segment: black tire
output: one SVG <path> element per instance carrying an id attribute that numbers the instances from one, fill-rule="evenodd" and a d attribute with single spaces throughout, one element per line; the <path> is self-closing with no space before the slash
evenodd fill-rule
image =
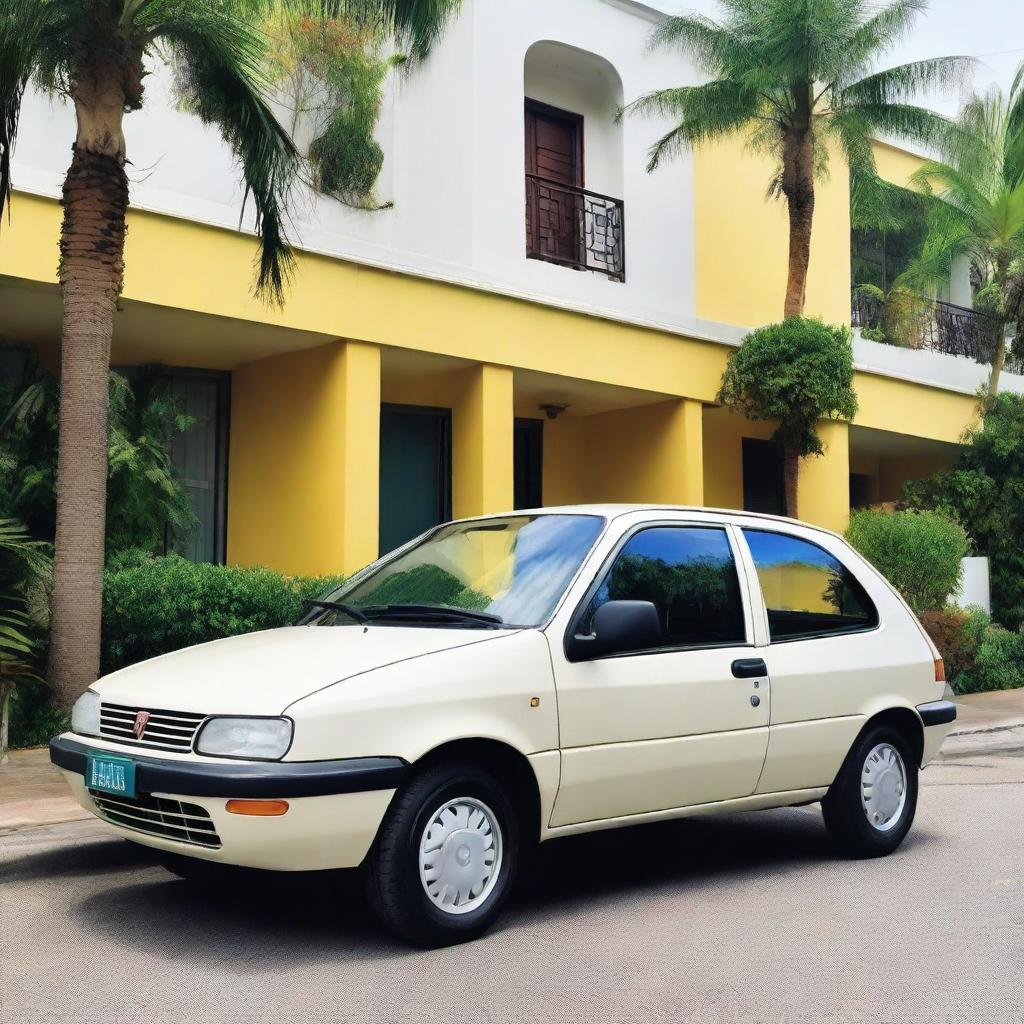
<path id="1" fill-rule="evenodd" d="M 494 775 L 468 762 L 437 763 L 420 771 L 396 794 L 385 816 L 363 868 L 368 901 L 380 920 L 399 936 L 424 947 L 435 947 L 468 941 L 481 935 L 497 918 L 510 893 L 516 877 L 521 847 L 520 823 L 513 804 Z M 456 914 L 441 909 L 428 897 L 420 872 L 420 841 L 430 820 L 448 801 L 466 797 L 483 803 L 495 817 L 500 830 L 501 856 L 497 874 L 483 903 L 468 912 Z"/>
<path id="2" fill-rule="evenodd" d="M 827 828 L 840 850 L 847 856 L 862 858 L 886 856 L 899 847 L 909 831 L 915 814 L 917 801 L 919 765 L 910 744 L 903 733 L 885 724 L 866 728 L 850 750 L 836 778 L 822 802 L 823 817 Z M 887 744 L 898 753 L 905 770 L 905 800 L 897 818 L 883 830 L 872 824 L 862 801 L 861 782 L 867 758 L 881 744 Z"/>

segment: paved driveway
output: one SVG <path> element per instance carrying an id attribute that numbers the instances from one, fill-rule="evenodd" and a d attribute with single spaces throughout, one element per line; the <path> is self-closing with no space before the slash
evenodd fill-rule
<path id="1" fill-rule="evenodd" d="M 848 862 L 834 858 L 816 807 L 701 819 L 565 840 L 545 847 L 521 894 L 497 930 L 476 943 L 442 951 L 411 951 L 382 934 L 365 909 L 356 879 L 347 873 L 288 879 L 250 877 L 212 897 L 164 873 L 142 847 L 110 838 L 91 820 L 0 835 L 0 1022 L 295 1022 L 664 1021 L 709 1024 L 858 1021 L 1000 1024 L 1024 1020 L 1024 730 L 960 738 L 945 760 L 925 772 L 917 822 L 902 850 L 884 861 Z"/>

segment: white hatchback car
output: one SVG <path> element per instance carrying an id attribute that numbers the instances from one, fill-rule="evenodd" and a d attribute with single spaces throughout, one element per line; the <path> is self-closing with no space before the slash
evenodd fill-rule
<path id="1" fill-rule="evenodd" d="M 125 837 L 162 850 L 171 869 L 189 877 L 212 862 L 288 871 L 363 866 L 370 900 L 386 923 L 415 943 L 440 944 L 474 937 L 496 919 L 527 846 L 568 834 L 704 813 L 822 802 L 825 823 L 844 851 L 857 856 L 887 855 L 903 841 L 915 814 L 919 769 L 934 756 L 956 716 L 937 651 L 909 609 L 887 582 L 837 535 L 790 520 L 742 513 L 671 507 L 583 506 L 479 518 L 442 525 L 362 571 L 314 607 L 299 625 L 220 640 L 141 663 L 101 679 L 76 704 L 71 731 L 52 740 L 51 751 L 83 805 Z"/>

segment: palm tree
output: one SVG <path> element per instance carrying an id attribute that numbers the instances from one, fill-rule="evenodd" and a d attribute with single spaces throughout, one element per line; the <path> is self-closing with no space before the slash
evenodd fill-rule
<path id="1" fill-rule="evenodd" d="M 0 214 L 11 193 L 11 159 L 23 94 L 29 83 L 73 101 L 78 124 L 63 190 L 59 275 L 63 304 L 57 503 L 49 676 L 58 701 L 66 706 L 98 675 L 107 451 L 108 364 L 115 309 L 121 288 L 129 188 L 123 122 L 125 115 L 143 108 L 146 60 L 163 59 L 173 66 L 182 102 L 206 122 L 217 127 L 240 162 L 247 195 L 252 197 L 260 246 L 256 290 L 265 299 L 281 301 L 293 260 L 284 229 L 290 197 L 304 161 L 271 110 L 270 95 L 280 80 L 275 55 L 282 51 L 297 55 L 298 64 L 325 72 L 320 93 L 334 107 L 322 115 L 319 134 L 308 154 L 313 179 L 323 178 L 341 194 L 371 188 L 380 156 L 371 134 L 383 78 L 381 48 L 387 39 L 408 51 L 407 65 L 426 56 L 458 0 L 0 0 Z"/>
<path id="2" fill-rule="evenodd" d="M 680 122 L 650 148 L 648 171 L 681 150 L 733 135 L 744 134 L 755 149 L 768 152 L 778 160 L 778 169 L 769 186 L 769 195 L 785 197 L 789 216 L 789 258 L 784 317 L 803 314 L 815 199 L 815 178 L 827 170 L 830 141 L 836 144 L 856 176 L 874 176 L 871 137 L 879 135 L 943 146 L 953 127 L 948 120 L 909 101 L 924 88 L 957 84 L 973 63 L 967 57 L 936 58 L 873 71 L 877 58 L 907 31 L 926 5 L 925 0 L 896 0 L 884 8 L 868 0 L 720 0 L 727 14 L 723 24 L 697 14 L 670 17 L 653 32 L 652 45 L 678 47 L 712 78 L 706 84 L 658 90 L 627 105 L 626 112 L 672 117 Z"/>
<path id="3" fill-rule="evenodd" d="M 928 203 L 927 229 L 921 252 L 895 284 L 922 291 L 948 282 L 955 258 L 966 257 L 969 261 L 976 308 L 990 315 L 994 328 L 994 349 L 989 380 L 983 400 L 983 409 L 987 412 L 996 396 L 1007 353 L 1007 334 L 1012 331 L 1021 338 L 1024 324 L 1024 66 L 1022 62 L 1007 96 L 997 89 L 968 99 L 961 112 L 958 123 L 968 144 L 955 146 L 946 162 L 932 161 L 925 164 L 911 177 L 911 184 L 927 196 L 941 201 Z"/>

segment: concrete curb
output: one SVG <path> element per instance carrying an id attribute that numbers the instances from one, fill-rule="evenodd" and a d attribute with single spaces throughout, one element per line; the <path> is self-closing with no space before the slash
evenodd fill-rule
<path id="1" fill-rule="evenodd" d="M 952 738 L 956 737 L 1008 731 L 1019 729 L 1024 729 L 1024 719 L 1018 721 L 990 726 L 953 731 L 948 734 L 947 738 Z"/>

